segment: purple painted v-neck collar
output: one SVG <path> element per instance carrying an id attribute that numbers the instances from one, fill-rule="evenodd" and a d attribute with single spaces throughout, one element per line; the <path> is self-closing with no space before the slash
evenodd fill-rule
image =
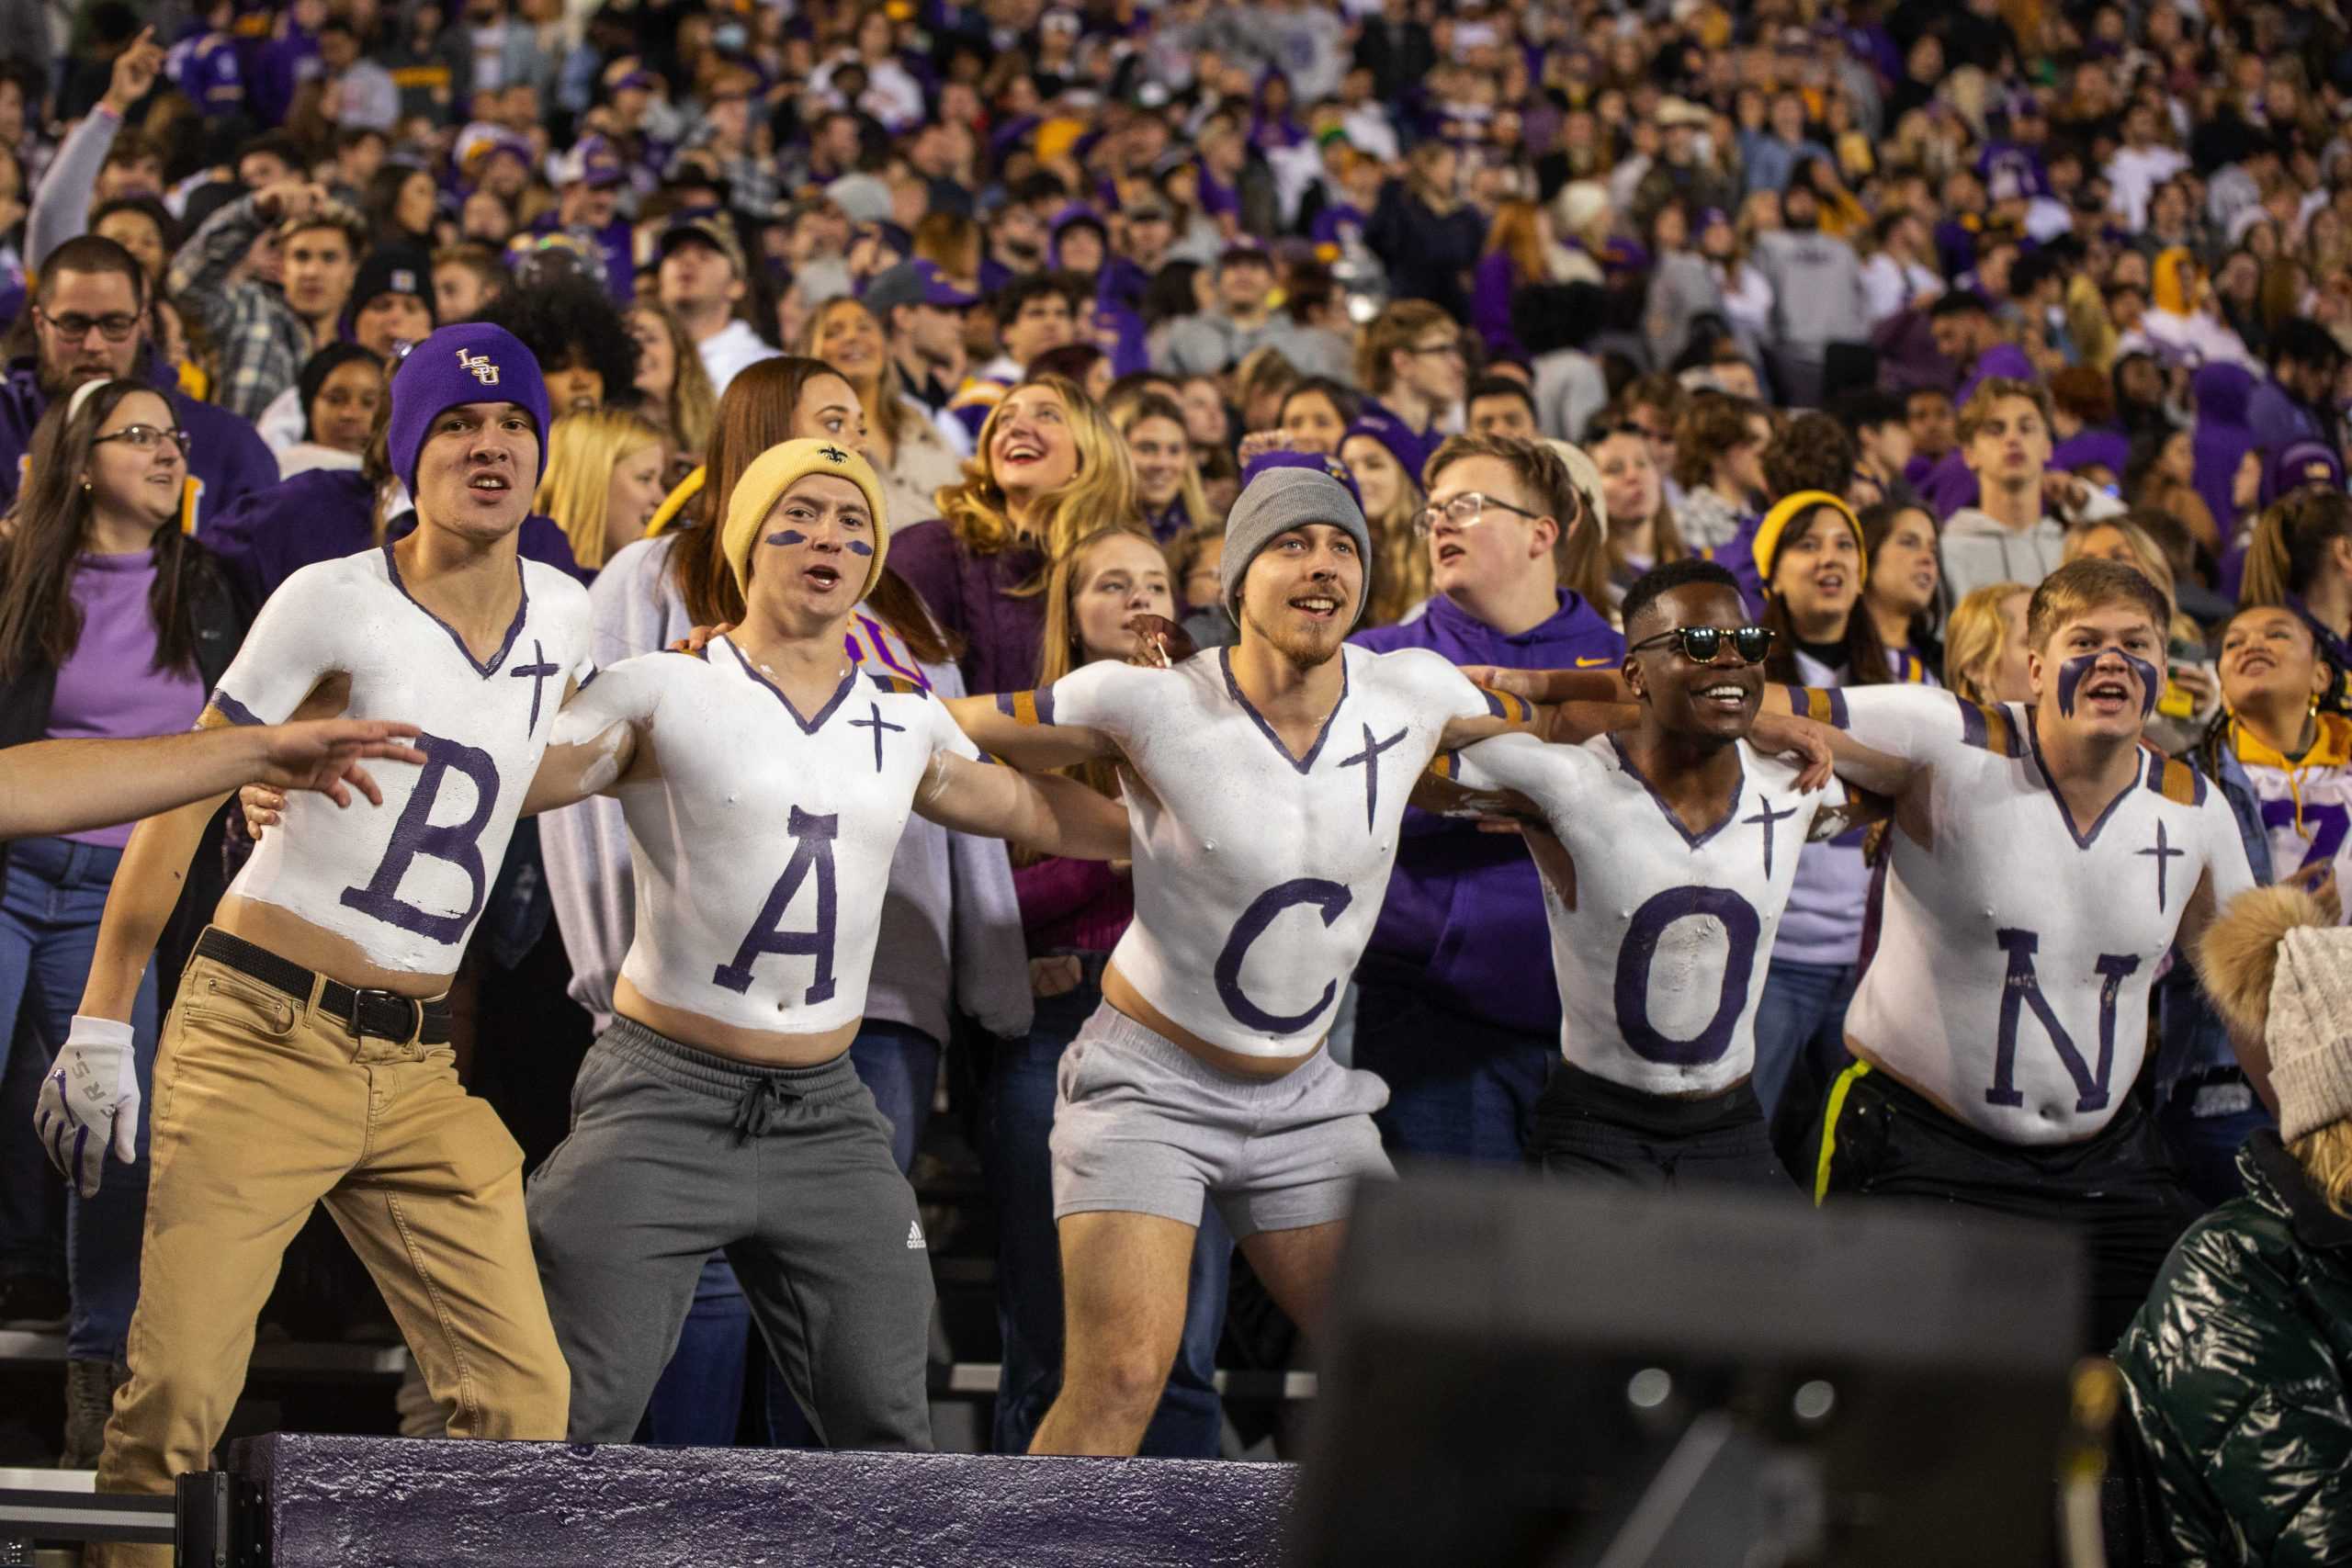
<path id="1" fill-rule="evenodd" d="M 726 644 L 743 673 L 775 698 L 806 735 L 814 735 L 851 693 L 856 682 L 859 668 L 852 666 L 831 695 L 812 717 L 804 717 L 788 696 L 752 664 L 746 654 L 729 638 L 723 636 L 713 640 Z"/>
<path id="2" fill-rule="evenodd" d="M 447 634 L 480 676 L 486 678 L 497 672 L 513 649 L 526 623 L 528 612 L 527 583 L 519 556 L 516 561 L 518 601 L 514 615 L 499 649 L 487 663 L 476 659 L 459 632 L 413 596 L 405 585 L 397 564 L 393 544 L 387 543 L 382 548 L 390 584 L 413 606 Z"/>
<path id="3" fill-rule="evenodd" d="M 1335 657 L 1340 660 L 1342 686 L 1340 694 L 1317 734 L 1314 743 L 1303 757 L 1295 757 L 1277 731 L 1239 688 L 1230 668 L 1230 647 L 1218 649 L 1219 665 L 1228 694 L 1249 716 L 1279 754 L 1301 775 L 1308 774 L 1348 697 L 1349 682 L 1344 647 Z"/>
<path id="4" fill-rule="evenodd" d="M 1744 759 L 1740 759 L 1740 773 L 1729 803 L 1721 818 L 1702 831 L 1694 834 L 1629 756 L 1621 741 L 1612 734 L 1608 738 L 1624 773 L 1640 784 L 1662 814 L 1685 840 L 1688 848 L 1694 851 L 1705 844 L 1736 819 L 1745 790 L 1746 781 Z"/>

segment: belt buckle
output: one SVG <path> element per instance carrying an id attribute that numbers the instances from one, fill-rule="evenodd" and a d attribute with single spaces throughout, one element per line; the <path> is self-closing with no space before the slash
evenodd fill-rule
<path id="1" fill-rule="evenodd" d="M 423 1004 L 415 999 L 383 989 L 355 988 L 351 1028 L 356 1038 L 363 1038 L 372 1032 L 378 1037 L 398 1043 L 405 1043 L 422 1033 Z M 382 1030 L 371 1031 L 368 1027 L 368 1013 L 389 1006 L 402 1010 L 408 1019 L 405 1026 L 398 1035 Z"/>

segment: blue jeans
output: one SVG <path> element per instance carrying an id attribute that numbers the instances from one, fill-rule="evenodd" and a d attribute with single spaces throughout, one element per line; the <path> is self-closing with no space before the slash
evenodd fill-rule
<path id="1" fill-rule="evenodd" d="M 685 1325 L 650 1404 L 639 1438 L 653 1443 L 732 1447 L 737 1434 L 752 1327 L 750 1309 L 730 1266 L 721 1253 L 707 1259 Z M 853 1065 L 893 1130 L 893 1154 L 901 1172 L 910 1169 L 931 1109 L 941 1048 L 930 1035 L 910 1026 L 885 1020 L 867 1020 L 850 1047 Z M 775 1447 L 812 1446 L 815 1434 L 781 1379 L 770 1369 L 763 1380 L 767 1426 Z"/>
<path id="2" fill-rule="evenodd" d="M 1816 964 L 1772 959 L 1754 1020 L 1755 1064 L 1751 1081 L 1781 1162 L 1810 1188 L 1810 1177 L 1803 1168 L 1810 1134 L 1831 1085 L 1852 1061 L 1844 1045 L 1844 1021 L 1860 975 L 1857 966 Z"/>
<path id="3" fill-rule="evenodd" d="M 2244 1195 L 2244 1186 L 2236 1167 L 2236 1154 L 2256 1131 L 2276 1124 L 2241 1070 L 2222 1066 L 2181 1081 L 2156 1111 L 2156 1123 L 2185 1186 L 2203 1205 L 2213 1206 Z"/>
<path id="4" fill-rule="evenodd" d="M 1533 1034 L 1480 1021 L 1437 1005 L 1421 988 L 1401 987 L 1361 973 L 1351 1066 L 1381 1076 L 1391 1089 L 1388 1103 L 1373 1117 L 1392 1156 L 1521 1165 L 1531 1162 L 1533 1111 L 1561 1052 L 1556 1034 Z"/>
<path id="5" fill-rule="evenodd" d="M 122 852 L 62 839 L 17 840 L 7 848 L 5 894 L 0 896 L 0 1018 L 8 1052 L 38 1050 L 50 1058 L 65 1041 L 86 981 L 104 907 Z M 157 1032 L 155 974 L 152 963 L 141 976 L 132 1009 L 135 1071 L 142 1100 L 134 1165 L 124 1167 L 108 1156 L 98 1195 L 86 1201 L 74 1192 L 67 1200 L 67 1268 L 72 1303 L 67 1354 L 74 1359 L 120 1360 L 137 1294 L 148 1175 L 148 1122 Z M 26 1137 L 27 1127 L 0 1128 L 0 1136 Z"/>
<path id="6" fill-rule="evenodd" d="M 1059 1056 L 1102 999 L 1097 986 L 1082 985 L 1061 996 L 1037 998 L 1032 1032 L 1024 1042 L 1000 1043 L 983 1093 L 983 1150 L 999 1224 L 998 1312 L 1003 1345 L 991 1446 L 999 1453 L 1023 1453 L 1058 1390 L 1064 1326 L 1057 1228 L 1054 1219 L 1048 1141 L 1057 1095 L 1056 1077 Z M 1213 1205 L 1205 1205 L 1189 1273 L 1187 1311 L 1180 1352 L 1138 1451 L 1153 1457 L 1217 1458 L 1221 1450 L 1223 1410 L 1214 1383 L 1216 1349 L 1222 1334 L 1233 1244 Z"/>

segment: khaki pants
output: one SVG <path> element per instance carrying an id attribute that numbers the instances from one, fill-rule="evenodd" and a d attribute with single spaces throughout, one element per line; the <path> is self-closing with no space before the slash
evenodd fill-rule
<path id="1" fill-rule="evenodd" d="M 209 958 L 191 962 L 161 1036 L 151 1115 L 152 1168 L 139 1299 L 127 1342 L 130 1378 L 116 1401 L 96 1479 L 100 1492 L 168 1494 L 177 1473 L 204 1468 L 243 1387 L 260 1310 L 275 1283 L 284 1249 L 322 1200 L 378 1283 L 454 1437 L 561 1439 L 569 1408 L 569 1378 L 548 1316 L 528 1241 L 517 1145 L 488 1105 L 460 1089 L 449 1047 L 355 1037 L 343 1023 Z M 110 1568 L 169 1568 L 169 1550 L 119 1546 L 89 1553 L 88 1562 Z"/>

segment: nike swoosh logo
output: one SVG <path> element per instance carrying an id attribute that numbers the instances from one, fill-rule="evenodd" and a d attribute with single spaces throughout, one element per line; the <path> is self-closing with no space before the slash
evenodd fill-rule
<path id="1" fill-rule="evenodd" d="M 1589 659 L 1579 657 L 1575 660 L 1575 667 L 1580 669 L 1612 664 L 1620 661 L 1605 658 L 1595 658 Z"/>

